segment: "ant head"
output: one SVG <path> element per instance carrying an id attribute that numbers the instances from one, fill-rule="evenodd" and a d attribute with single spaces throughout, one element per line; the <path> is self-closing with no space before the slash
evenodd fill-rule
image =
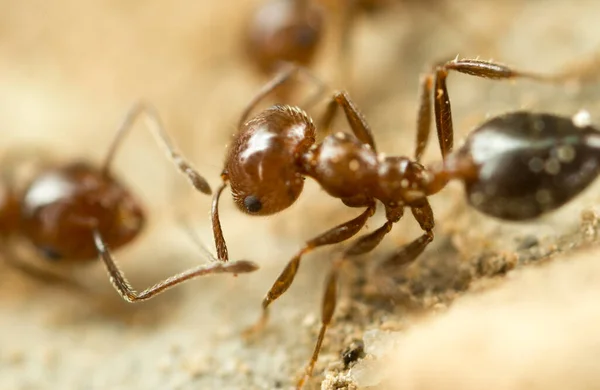
<path id="1" fill-rule="evenodd" d="M 322 8 L 313 2 L 305 2 L 294 0 L 268 0 L 255 14 L 248 29 L 247 52 L 263 72 L 270 74 L 283 62 L 290 62 L 303 65 L 307 65 L 312 61 L 323 35 L 323 22 L 324 16 Z"/>
<path id="2" fill-rule="evenodd" d="M 299 196 L 303 188 L 304 178 L 300 173 L 297 159 L 314 141 L 314 126 L 305 113 L 288 106 L 273 106 L 242 126 L 232 144 L 227 158 L 225 171 L 230 181 L 233 197 L 238 207 L 246 213 L 257 215 L 267 215 L 276 213 L 292 205 Z"/>
<path id="3" fill-rule="evenodd" d="M 22 228 L 29 240 L 49 259 L 66 259 L 79 260 L 96 258 L 97 254 L 93 238 L 93 231 L 97 229 L 101 233 L 109 247 L 117 248 L 129 242 L 138 235 L 144 224 L 144 215 L 140 205 L 123 186 L 109 175 L 86 163 L 75 163 L 47 171 L 32 182 L 25 192 L 23 199 L 22 214 Z"/>

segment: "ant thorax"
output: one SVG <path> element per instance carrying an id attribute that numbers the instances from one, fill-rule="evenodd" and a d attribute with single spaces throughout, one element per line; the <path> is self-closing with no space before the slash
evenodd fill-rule
<path id="1" fill-rule="evenodd" d="M 404 204 L 410 205 L 426 198 L 422 188 L 424 169 L 421 165 L 405 157 L 387 157 L 382 154 L 377 155 L 371 147 L 350 134 L 340 132 L 333 135 L 327 136 L 320 144 L 313 146 L 303 158 L 303 174 L 313 178 L 321 185 L 324 190 L 332 196 L 343 199 L 361 197 L 374 198 L 391 207 L 395 207 Z"/>

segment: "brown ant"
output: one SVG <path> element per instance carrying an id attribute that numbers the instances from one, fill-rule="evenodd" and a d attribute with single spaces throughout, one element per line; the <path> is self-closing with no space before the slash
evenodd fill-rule
<path id="1" fill-rule="evenodd" d="M 325 12 L 321 5 L 312 0 L 266 0 L 252 15 L 247 27 L 245 48 L 249 57 L 255 66 L 264 74 L 271 76 L 280 70 L 282 63 L 292 63 L 304 66 L 308 66 L 312 63 L 324 34 Z"/>
<path id="2" fill-rule="evenodd" d="M 446 79 L 450 70 L 482 78 L 501 80 L 522 78 L 556 83 L 561 77 L 522 72 L 494 62 L 458 58 L 435 65 L 421 80 L 415 158 L 379 155 L 368 124 L 346 92 L 334 93 L 318 127 L 301 108 L 287 105 L 275 105 L 248 119 L 261 100 L 297 73 L 307 71 L 295 65 L 276 76 L 260 90 L 241 115 L 238 130 L 229 147 L 222 176 L 223 183 L 215 192 L 212 205 L 213 232 L 219 261 L 228 261 L 228 254 L 218 214 L 219 198 L 225 187 L 230 184 L 235 203 L 240 210 L 251 215 L 268 215 L 278 213 L 293 204 L 302 191 L 305 177 L 311 177 L 330 195 L 341 200 L 346 206 L 366 208 L 359 216 L 310 239 L 288 263 L 264 298 L 261 319 L 245 332 L 247 336 L 264 327 L 268 317 L 268 307 L 290 287 L 299 268 L 301 258 L 316 248 L 345 241 L 356 235 L 375 212 L 377 200 L 385 206 L 386 222 L 376 230 L 355 240 L 335 262 L 327 278 L 322 307 L 322 324 L 313 354 L 298 387 L 302 387 L 314 368 L 326 330 L 331 321 L 336 304 L 337 279 L 340 267 L 347 258 L 372 251 L 409 208 L 424 232 L 420 237 L 396 250 L 379 265 L 382 269 L 398 269 L 414 261 L 434 238 L 434 215 L 427 198 L 444 188 L 450 179 L 464 182 L 469 201 L 477 210 L 502 219 L 525 220 L 559 207 L 581 191 L 599 172 L 600 133 L 592 128 L 579 129 L 570 120 L 553 115 L 516 112 L 488 120 L 471 133 L 462 147 L 453 153 L 453 127 Z M 420 162 L 429 138 L 432 113 L 435 120 L 443 162 L 428 170 Z M 325 135 L 339 107 L 342 107 L 353 134 L 335 133 L 316 143 L 317 128 Z"/>
<path id="3" fill-rule="evenodd" d="M 228 263 L 214 262 L 197 266 L 163 280 L 139 293 L 134 290 L 116 264 L 109 249 L 116 249 L 128 243 L 138 236 L 145 223 L 144 211 L 138 200 L 111 172 L 110 165 L 126 134 L 132 129 L 136 119 L 144 114 L 151 122 L 155 135 L 168 152 L 170 158 L 181 173 L 185 174 L 194 187 L 205 194 L 212 194 L 209 185 L 178 152 L 166 132 L 155 109 L 148 104 L 138 103 L 130 109 L 109 148 L 103 163 L 100 167 L 85 161 L 79 161 L 60 166 L 45 169 L 36 176 L 23 191 L 18 191 L 11 180 L 5 180 L 0 184 L 3 195 L 0 205 L 0 226 L 3 236 L 20 235 L 49 260 L 79 263 L 98 257 L 103 260 L 112 283 L 124 300 L 131 302 L 146 300 L 178 284 L 199 276 L 218 273 L 244 273 L 253 271 L 258 268 L 254 263 L 246 261 Z"/>
<path id="4" fill-rule="evenodd" d="M 270 77 L 275 74 L 289 63 L 307 67 L 311 66 L 324 38 L 326 23 L 326 10 L 322 3 L 315 0 L 266 0 L 253 13 L 246 28 L 244 47 L 251 62 L 260 72 Z M 363 12 L 373 11 L 388 4 L 386 0 L 338 0 L 342 4 L 341 31 L 341 47 L 342 57 L 340 61 L 344 76 L 347 76 L 349 59 L 350 45 L 349 41 L 355 14 Z M 280 95 L 286 99 L 289 91 L 280 91 Z"/>
<path id="5" fill-rule="evenodd" d="M 408 5 L 399 0 L 266 0 L 252 12 L 244 32 L 244 49 L 249 60 L 258 71 L 270 78 L 289 63 L 305 67 L 312 65 L 322 43 L 329 22 L 327 13 L 339 13 L 339 44 L 340 50 L 339 67 L 342 79 L 346 85 L 351 77 L 351 70 L 352 32 L 360 15 L 376 13 L 396 5 Z M 279 95 L 287 100 L 289 94 L 288 90 L 278 91 Z M 436 5 L 433 9 L 437 12 L 447 12 L 443 7 Z M 431 8 L 421 0 L 413 4 Z"/>

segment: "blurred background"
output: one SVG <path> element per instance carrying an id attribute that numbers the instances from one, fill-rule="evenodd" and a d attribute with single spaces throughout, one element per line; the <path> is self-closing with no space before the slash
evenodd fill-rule
<path id="1" fill-rule="evenodd" d="M 101 263 L 62 271 L 87 286 L 84 294 L 65 285 L 38 281 L 0 262 L 0 389 L 259 389 L 290 388 L 302 372 L 318 332 L 323 280 L 331 258 L 340 252 L 334 246 L 307 256 L 292 288 L 272 306 L 271 323 L 255 342 L 245 343 L 239 333 L 259 317 L 261 300 L 285 264 L 308 238 L 357 214 L 308 181 L 303 195 L 289 210 L 265 219 L 241 215 L 226 192 L 221 205 L 222 224 L 232 259 L 252 259 L 262 268 L 250 275 L 211 277 L 194 281 L 143 304 L 125 304 L 110 286 Z M 598 280 L 600 271 L 593 262 L 597 220 L 595 210 L 600 202 L 597 184 L 559 212 L 529 224 L 505 224 L 482 217 L 467 207 L 460 186 L 451 185 L 431 200 L 437 218 L 436 239 L 416 265 L 389 281 L 372 280 L 368 269 L 389 251 L 421 234 L 411 217 L 401 221 L 376 251 L 345 271 L 338 312 L 308 388 L 342 389 L 367 387 L 437 389 L 489 387 L 515 389 L 541 383 L 545 389 L 585 376 L 580 388 L 600 388 L 600 377 L 591 375 L 598 364 L 572 365 L 554 376 L 534 364 L 550 341 L 563 340 L 552 352 L 575 361 L 600 354 L 600 343 L 590 342 L 588 328 L 578 330 L 577 324 L 600 323 L 594 304 L 585 305 L 581 322 L 573 321 L 544 338 L 543 331 L 522 364 L 503 369 L 503 378 L 515 378 L 495 387 L 493 374 L 478 383 L 454 382 L 442 368 L 454 357 L 435 348 L 438 341 L 446 352 L 465 349 L 453 378 L 468 381 L 483 344 L 487 350 L 504 345 L 486 367 L 491 371 L 526 347 L 528 338 L 516 338 L 524 311 L 544 312 L 527 324 L 536 328 L 571 317 L 582 287 L 586 294 L 600 293 L 596 285 L 579 280 Z M 152 101 L 181 150 L 216 189 L 226 148 L 243 108 L 267 79 L 250 64 L 243 46 L 246 24 L 264 0 L 192 1 L 24 1 L 3 3 L 0 18 L 0 127 L 3 153 L 40 146 L 62 161 L 84 157 L 100 163 L 123 116 L 136 100 Z M 512 0 L 499 2 L 466 0 L 393 1 L 379 12 L 358 13 L 349 36 L 351 81 L 344 81 L 339 39 L 343 1 L 324 0 L 326 35 L 315 58 L 314 72 L 335 89 L 348 89 L 370 123 L 381 152 L 413 156 L 419 75 L 433 62 L 455 56 L 496 60 L 521 69 L 549 73 L 578 68 L 587 76 L 561 87 L 526 82 L 494 82 L 451 73 L 449 81 L 457 143 L 475 126 L 489 116 L 516 109 L 547 111 L 570 116 L 585 108 L 598 124 L 599 102 L 595 57 L 600 45 L 599 3 L 594 1 Z M 138 290 L 205 259 L 178 224 L 180 214 L 190 218 L 200 239 L 213 251 L 209 213 L 210 197 L 193 192 L 168 161 L 142 124 L 126 140 L 113 168 L 144 202 L 150 223 L 142 237 L 116 253 L 117 260 Z M 404 349 L 396 364 L 394 348 L 369 354 L 368 365 L 345 367 L 340 353 L 355 340 L 362 340 L 365 331 L 394 331 Z M 554 272 L 552 277 L 535 277 L 520 286 L 519 297 L 528 296 L 528 288 L 543 288 L 530 308 L 515 307 L 511 287 L 503 283 L 521 272 Z M 509 330 L 497 326 L 498 335 L 484 334 L 473 348 L 468 335 L 498 322 L 514 324 Z M 483 309 L 499 305 L 502 314 L 483 324 L 473 320 Z M 543 294 L 558 285 L 558 291 L 573 294 L 566 305 L 553 306 L 558 294 Z M 436 140 L 432 139 L 424 160 L 431 163 L 439 158 Z M 500 287 L 510 292 L 492 299 L 479 296 Z M 567 271 L 548 269 L 556 252 Z M 399 378 L 385 374 L 387 366 L 404 368 Z M 452 313 L 465 299 L 475 303 L 463 306 L 460 317 Z M 423 350 L 431 352 L 419 359 L 402 358 Z M 430 335 L 451 335 L 454 345 Z M 323 103 L 311 108 L 310 114 L 319 117 Z M 378 214 L 368 227 L 375 227 L 384 220 Z M 345 130 L 345 121 L 337 120 L 336 129 Z M 498 340 L 487 345 L 488 336 Z"/>

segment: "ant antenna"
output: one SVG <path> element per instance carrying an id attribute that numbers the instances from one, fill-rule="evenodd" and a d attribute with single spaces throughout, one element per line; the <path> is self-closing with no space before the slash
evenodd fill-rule
<path id="1" fill-rule="evenodd" d="M 252 272 L 258 269 L 258 265 L 252 262 L 244 260 L 226 263 L 220 262 L 211 262 L 207 264 L 202 264 L 184 271 L 161 281 L 139 293 L 134 289 L 116 263 L 103 238 L 98 230 L 94 229 L 93 234 L 94 242 L 97 250 L 107 269 L 111 283 L 123 298 L 129 302 L 133 302 L 147 300 L 160 293 L 174 286 L 200 276 L 221 273 L 230 273 L 235 274 Z M 210 258 L 215 258 L 211 254 Z"/>
<path id="2" fill-rule="evenodd" d="M 265 98 L 291 79 L 294 76 L 299 75 L 308 80 L 312 83 L 317 86 L 317 91 L 304 101 L 301 106 L 306 109 L 310 108 L 317 103 L 323 96 L 326 91 L 332 89 L 318 77 L 311 72 L 308 68 L 289 62 L 282 62 L 283 69 L 274 78 L 262 86 L 258 93 L 251 99 L 242 113 L 238 124 L 238 128 L 242 127 L 248 118 L 253 109 Z"/>
<path id="3" fill-rule="evenodd" d="M 211 262 L 220 262 L 208 249 L 200 239 L 198 235 L 195 231 L 189 218 L 188 218 L 182 216 L 178 218 L 180 226 L 203 255 L 207 257 Z"/>
<path id="4" fill-rule="evenodd" d="M 105 158 L 102 168 L 102 174 L 107 176 L 111 164 L 117 151 L 125 136 L 132 128 L 137 119 L 143 114 L 146 118 L 148 127 L 150 128 L 158 142 L 164 146 L 168 153 L 169 157 L 177 167 L 182 174 L 186 175 L 191 184 L 198 190 L 203 193 L 209 195 L 212 193 L 211 189 L 207 181 L 194 169 L 190 163 L 185 160 L 177 150 L 174 143 L 170 138 L 167 133 L 158 112 L 155 107 L 145 102 L 137 102 L 130 108 L 118 130 Z"/>

